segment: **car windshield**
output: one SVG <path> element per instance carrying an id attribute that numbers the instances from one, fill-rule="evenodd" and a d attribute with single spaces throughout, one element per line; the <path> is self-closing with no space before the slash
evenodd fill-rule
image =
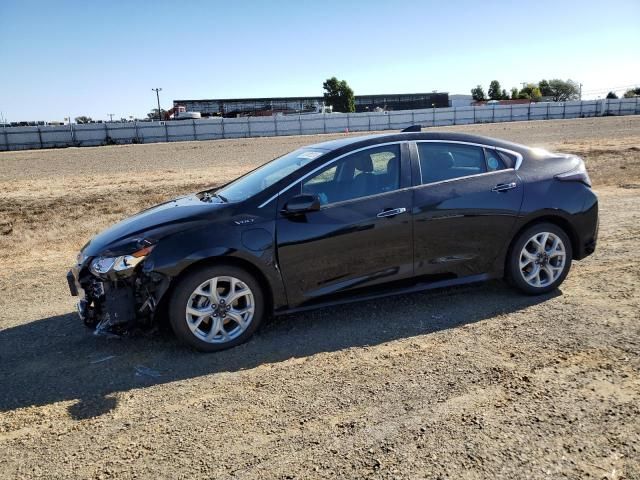
<path id="1" fill-rule="evenodd" d="M 247 199 L 272 185 L 326 153 L 327 151 L 307 148 L 303 148 L 289 153 L 272 161 L 241 177 L 225 187 L 215 192 L 218 196 L 226 201 L 233 202 L 238 202 Z"/>

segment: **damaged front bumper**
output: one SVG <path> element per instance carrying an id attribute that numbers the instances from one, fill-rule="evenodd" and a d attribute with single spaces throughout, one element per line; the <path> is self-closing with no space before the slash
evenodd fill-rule
<path id="1" fill-rule="evenodd" d="M 139 269 L 125 278 L 112 276 L 100 277 L 93 274 L 86 264 L 74 266 L 67 274 L 67 279 L 71 295 L 79 298 L 77 305 L 78 314 L 85 325 L 99 333 L 108 333 L 121 335 L 138 328 L 150 328 L 153 324 L 156 314 L 156 308 L 169 283 L 167 277 L 155 272 L 145 272 Z"/>

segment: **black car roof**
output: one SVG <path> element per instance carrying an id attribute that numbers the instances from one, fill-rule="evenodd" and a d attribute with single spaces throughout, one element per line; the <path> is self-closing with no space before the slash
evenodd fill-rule
<path id="1" fill-rule="evenodd" d="M 434 140 L 467 142 L 495 146 L 513 150 L 523 154 L 530 148 L 522 145 L 490 137 L 453 132 L 441 131 L 434 131 L 432 132 L 420 132 L 392 133 L 368 135 L 354 137 L 346 136 L 343 138 L 310 145 L 306 148 L 320 149 L 330 151 L 341 149 L 349 150 L 356 148 L 388 142 L 410 140 Z"/>

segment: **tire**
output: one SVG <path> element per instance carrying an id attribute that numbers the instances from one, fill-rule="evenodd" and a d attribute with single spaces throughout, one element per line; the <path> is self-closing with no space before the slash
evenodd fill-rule
<path id="1" fill-rule="evenodd" d="M 265 315 L 264 291 L 258 281 L 245 270 L 234 266 L 219 265 L 204 267 L 189 273 L 179 281 L 172 295 L 169 305 L 169 322 L 177 338 L 184 343 L 202 352 L 214 352 L 234 347 L 248 340 L 259 327 Z"/>
<path id="2" fill-rule="evenodd" d="M 566 277 L 570 270 L 572 258 L 572 248 L 570 238 L 562 228 L 552 223 L 538 223 L 521 232 L 513 243 L 507 259 L 506 276 L 509 283 L 524 293 L 530 295 L 538 295 L 547 293 L 559 287 Z M 545 242 L 544 253 L 541 247 L 541 242 Z"/>

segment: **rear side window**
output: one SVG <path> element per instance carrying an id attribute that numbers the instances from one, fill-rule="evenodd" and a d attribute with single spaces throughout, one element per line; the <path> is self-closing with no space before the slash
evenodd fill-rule
<path id="1" fill-rule="evenodd" d="M 484 148 L 468 145 L 440 142 L 424 142 L 417 144 L 422 178 L 422 184 L 431 183 L 479 174 L 487 172 L 487 162 L 485 158 Z"/>
<path id="2" fill-rule="evenodd" d="M 501 170 L 506 168 L 504 162 L 503 158 L 501 157 L 497 151 L 485 147 L 485 154 L 487 166 L 487 171 L 491 172 L 494 171 Z"/>
<path id="3" fill-rule="evenodd" d="M 517 164 L 517 160 L 516 156 L 502 151 L 498 151 L 495 153 L 498 153 L 503 160 L 503 161 L 508 167 L 509 168 L 515 168 L 516 162 Z"/>

